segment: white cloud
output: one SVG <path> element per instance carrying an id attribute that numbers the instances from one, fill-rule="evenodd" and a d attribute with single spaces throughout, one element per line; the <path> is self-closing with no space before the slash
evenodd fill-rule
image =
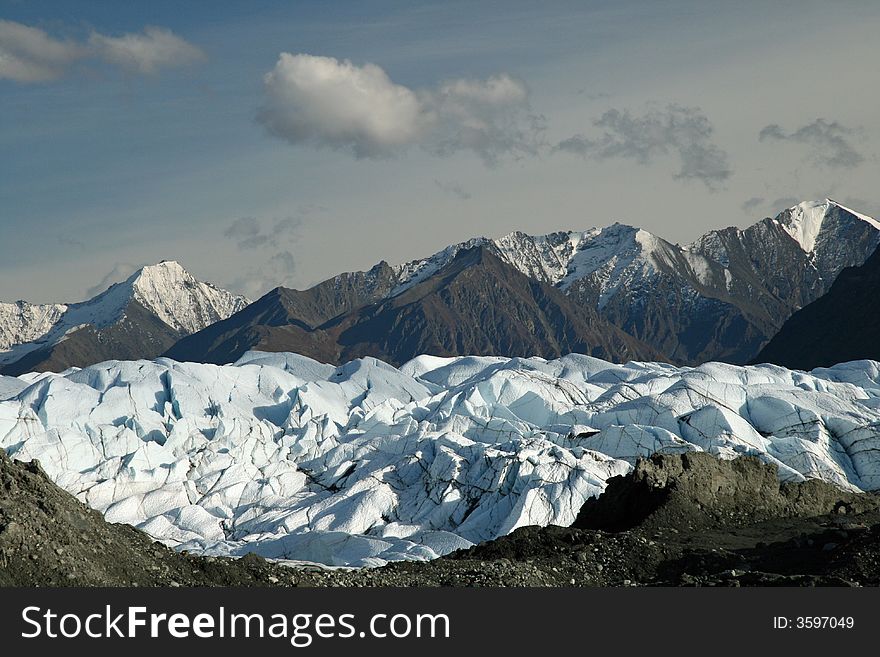
<path id="1" fill-rule="evenodd" d="M 421 105 L 415 93 L 403 86 L 393 83 L 381 68 L 373 64 L 357 67 L 347 60 L 340 62 L 334 58 L 282 53 L 275 68 L 264 77 L 266 99 L 258 117 L 271 133 L 295 143 L 305 142 L 337 148 L 350 148 L 357 157 L 372 157 L 385 155 L 415 139 L 422 129 L 424 117 Z"/>
<path id="2" fill-rule="evenodd" d="M 747 216 L 751 217 L 756 210 L 764 205 L 765 201 L 764 197 L 756 197 L 751 197 L 743 202 L 740 207 Z"/>
<path id="3" fill-rule="evenodd" d="M 531 153 L 536 150 L 538 122 L 528 111 L 528 94 L 523 84 L 506 75 L 493 76 L 486 80 L 452 80 L 430 90 L 415 90 L 393 82 L 382 68 L 370 63 L 358 66 L 347 60 L 303 54 L 281 53 L 275 67 L 264 76 L 265 99 L 257 117 L 270 133 L 294 143 L 349 151 L 359 158 L 388 157 L 416 144 L 440 155 L 462 150 L 473 150 L 489 163 L 502 155 Z"/>
<path id="4" fill-rule="evenodd" d="M 0 78 L 25 83 L 45 82 L 61 78 L 78 60 L 101 60 L 128 71 L 152 75 L 162 69 L 195 63 L 206 58 L 201 50 L 177 36 L 167 29 L 159 27 L 146 27 L 142 33 L 132 33 L 114 37 L 92 32 L 88 40 L 83 42 L 57 39 L 40 29 L 10 21 L 0 20 Z"/>
<path id="5" fill-rule="evenodd" d="M 143 33 L 131 33 L 116 37 L 112 37 L 93 32 L 89 39 L 89 44 L 96 56 L 123 69 L 144 74 L 153 74 L 162 69 L 189 65 L 205 60 L 205 55 L 201 50 L 177 36 L 169 29 L 147 25 Z"/>
<path id="6" fill-rule="evenodd" d="M 7 20 L 0 20 L 0 77 L 19 82 L 42 82 L 56 79 L 62 75 L 72 63 L 86 55 L 88 50 L 82 45 L 71 41 L 54 39 L 42 30 Z"/>

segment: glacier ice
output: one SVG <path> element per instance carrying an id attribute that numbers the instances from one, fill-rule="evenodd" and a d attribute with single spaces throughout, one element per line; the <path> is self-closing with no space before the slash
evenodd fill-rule
<path id="1" fill-rule="evenodd" d="M 781 478 L 795 481 L 814 476 L 852 490 L 880 490 L 880 364 L 864 360 L 806 373 L 768 365 L 741 367 L 715 363 L 681 368 L 661 363 L 614 364 L 587 356 L 569 355 L 559 359 L 420 356 L 398 369 L 369 357 L 335 368 L 295 354 L 248 353 L 233 365 L 220 366 L 170 361 L 111 361 L 58 374 L 44 373 L 0 378 L 0 445 L 18 460 L 38 459 L 53 480 L 114 522 L 127 522 L 178 548 L 226 556 L 255 552 L 270 557 L 352 566 L 379 565 L 391 560 L 427 559 L 507 533 L 523 524 L 571 524 L 585 499 L 600 493 L 609 477 L 628 472 L 636 458 L 656 452 L 706 451 L 726 459 L 749 453 L 778 466 Z"/>

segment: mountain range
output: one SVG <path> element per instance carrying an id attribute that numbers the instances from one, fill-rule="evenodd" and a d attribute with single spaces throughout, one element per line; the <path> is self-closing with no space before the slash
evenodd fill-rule
<path id="1" fill-rule="evenodd" d="M 550 358 L 574 352 L 615 360 L 662 360 L 662 354 L 599 317 L 595 310 L 578 306 L 556 287 L 530 277 L 498 258 L 488 247 L 480 244 L 457 250 L 451 260 L 428 275 L 411 278 L 408 285 L 399 284 L 378 301 L 369 301 L 389 286 L 387 265 L 374 269 L 373 284 L 362 296 L 368 302 L 325 321 L 315 312 L 312 325 L 302 319 L 300 308 L 315 305 L 306 293 L 277 288 L 243 311 L 181 340 L 165 354 L 170 358 L 183 361 L 232 362 L 250 350 L 295 352 L 325 362 L 339 363 L 369 355 L 399 365 L 422 353 L 444 356 L 472 353 L 511 356 L 538 354 Z M 326 295 L 328 288 L 340 290 L 338 308 L 352 303 L 346 286 L 313 287 L 314 295 Z"/>
<path id="2" fill-rule="evenodd" d="M 246 298 L 197 280 L 176 261 L 164 261 L 158 264 L 141 268 L 124 281 L 116 284 L 92 299 L 81 303 L 36 305 L 22 301 L 0 305 L 0 373 L 15 375 L 31 371 L 59 371 L 75 366 L 80 367 L 110 359 L 156 358 L 184 336 L 204 328 L 248 306 Z"/>
<path id="3" fill-rule="evenodd" d="M 711 230 L 688 245 L 673 244 L 642 229 L 622 224 L 535 236 L 515 232 L 498 239 L 480 237 L 452 245 L 428 257 L 395 266 L 382 261 L 368 271 L 342 273 L 304 291 L 277 287 L 253 303 L 195 279 L 175 262 L 147 267 L 88 302 L 66 305 L 0 304 L 0 372 L 14 374 L 31 370 L 67 368 L 110 358 L 150 358 L 163 354 L 175 359 L 219 363 L 233 362 L 249 350 L 294 351 L 325 362 L 338 363 L 369 355 L 397 365 L 423 353 L 445 356 L 460 354 L 557 357 L 574 350 L 614 361 L 650 360 L 692 365 L 714 360 L 740 364 L 752 361 L 792 315 L 825 295 L 843 269 L 862 265 L 880 245 L 880 223 L 829 199 L 801 203 L 743 229 Z"/>
<path id="4" fill-rule="evenodd" d="M 430 257 L 394 266 L 382 261 L 367 272 L 341 274 L 305 291 L 277 288 L 256 302 L 252 308 L 184 339 L 166 353 L 174 359 L 231 363 L 249 350 L 292 350 L 334 363 L 369 354 L 397 364 L 422 353 L 449 355 L 466 353 L 555 357 L 575 343 L 590 345 L 584 352 L 618 361 L 653 352 L 652 359 L 688 365 L 715 360 L 741 364 L 751 360 L 795 311 L 824 295 L 844 267 L 862 264 L 880 244 L 880 223 L 828 199 L 802 203 L 744 229 L 730 228 L 708 232 L 689 245 L 674 244 L 643 230 L 617 223 L 602 229 L 531 236 L 517 231 L 499 239 L 477 238 L 450 246 Z M 526 330 L 527 339 L 509 340 L 511 324 L 543 326 L 534 294 L 548 295 L 552 287 L 568 300 L 553 295 L 566 318 L 578 317 L 595 329 L 591 332 L 578 328 L 567 337 Z M 493 277 L 501 281 L 521 281 L 515 293 L 509 286 L 503 298 L 484 292 L 501 289 L 485 283 Z M 460 254 L 480 250 L 481 256 L 457 263 Z M 475 267 L 470 284 L 461 277 L 463 269 Z M 620 342 L 619 329 L 630 335 L 630 342 Z M 517 308 L 508 314 L 491 309 Z"/>

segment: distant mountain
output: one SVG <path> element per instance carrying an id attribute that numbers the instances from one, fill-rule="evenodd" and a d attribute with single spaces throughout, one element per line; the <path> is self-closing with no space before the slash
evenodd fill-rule
<path id="1" fill-rule="evenodd" d="M 246 308 L 242 298 L 195 280 L 175 262 L 148 267 L 94 299 L 80 304 L 35 306 L 24 303 L 0 305 L 0 372 L 17 373 L 35 369 L 62 369 L 110 358 L 147 358 L 166 353 L 174 358 L 222 363 L 232 361 L 249 349 L 293 350 L 331 363 L 367 354 L 398 363 L 422 351 L 439 354 L 558 355 L 566 350 L 583 350 L 616 361 L 636 353 L 688 365 L 715 360 L 738 364 L 749 362 L 795 312 L 824 295 L 843 268 L 861 265 L 880 245 L 880 223 L 830 200 L 802 203 L 744 229 L 711 230 L 689 245 L 673 244 L 642 229 L 620 224 L 578 232 L 559 232 L 538 236 L 515 232 L 498 239 L 480 237 L 449 246 L 429 257 L 398 265 L 381 262 L 368 271 L 340 274 L 305 291 L 277 288 Z M 480 257 L 458 258 L 465 252 L 480 252 Z"/>
<path id="2" fill-rule="evenodd" d="M 246 307 L 249 300 L 206 283 L 198 281 L 177 262 L 165 261 L 156 265 L 143 267 L 125 281 L 114 285 L 91 300 L 72 304 L 33 305 L 22 302 L 0 305 L 0 373 L 15 375 L 30 371 L 60 371 L 72 366 L 83 366 L 107 359 L 155 358 L 182 337 L 201 329 Z"/>
<path id="3" fill-rule="evenodd" d="M 16 345 L 36 340 L 50 331 L 68 309 L 68 305 L 62 304 L 32 304 L 21 300 L 14 303 L 0 303 L 0 353 L 4 352 Z"/>
<path id="4" fill-rule="evenodd" d="M 828 199 L 802 203 L 744 229 L 730 228 L 709 232 L 688 246 L 674 245 L 644 230 L 620 224 L 581 232 L 564 232 L 535 237 L 517 232 L 496 240 L 479 238 L 448 247 L 428 258 L 391 268 L 399 280 L 391 295 L 401 292 L 444 266 L 459 250 L 481 245 L 524 274 L 557 287 L 579 305 L 597 310 L 601 317 L 648 344 L 676 364 L 696 364 L 712 360 L 743 363 L 753 357 L 793 312 L 825 293 L 843 267 L 861 264 L 880 243 L 880 223 Z"/>
<path id="5" fill-rule="evenodd" d="M 820 202 L 805 202 L 786 210 L 773 219 L 765 219 L 744 230 L 730 228 L 706 234 L 687 248 L 721 263 L 725 268 L 728 294 L 757 339 L 751 342 L 759 347 L 766 343 L 793 313 L 825 294 L 844 268 L 861 265 L 874 252 L 880 242 L 880 224 L 872 218 L 849 209 L 827 198 Z M 739 363 L 748 362 L 758 350 L 743 349 L 718 353 L 709 349 L 696 360 L 716 359 Z"/>
<path id="6" fill-rule="evenodd" d="M 565 294 L 546 282 L 529 277 L 496 256 L 485 244 L 477 244 L 457 251 L 438 268 L 422 268 L 420 276 L 406 279 L 384 263 L 372 272 L 374 297 L 397 281 L 396 293 L 383 299 L 366 303 L 317 325 L 302 320 L 303 293 L 279 287 L 236 314 L 180 341 L 164 354 L 173 359 L 224 363 L 236 360 L 248 350 L 292 351 L 326 362 L 340 363 L 364 356 L 373 356 L 398 365 L 420 354 L 446 356 L 459 354 L 556 357 L 574 351 L 617 361 L 662 359 L 659 353 L 599 318 L 595 311 L 576 306 Z M 340 292 L 340 308 L 353 304 L 355 298 Z M 341 288 L 327 282 L 321 294 Z"/>
<path id="7" fill-rule="evenodd" d="M 880 360 L 880 252 L 879 248 L 862 266 L 844 269 L 826 294 L 797 312 L 788 319 L 777 334 L 761 351 L 755 359 L 757 363 L 769 362 L 793 369 L 807 370 L 849 361 L 867 359 Z"/>
<path id="8" fill-rule="evenodd" d="M 305 291 L 276 289 L 248 312 L 248 335 L 218 327 L 198 337 L 202 348 L 194 348 L 195 341 L 186 341 L 170 354 L 225 363 L 245 345 L 286 345 L 302 342 L 301 349 L 338 361 L 343 334 L 328 337 L 323 323 L 352 313 L 361 306 L 392 300 L 439 274 L 463 251 L 481 248 L 530 279 L 559 289 L 588 322 L 601 318 L 641 341 L 668 360 L 681 364 L 696 364 L 712 360 L 747 363 L 794 312 L 824 294 L 844 267 L 861 264 L 880 243 L 880 223 L 829 200 L 802 203 L 744 229 L 730 228 L 709 232 L 688 246 L 675 245 L 644 230 L 620 224 L 579 232 L 559 232 L 536 237 L 517 231 L 499 239 L 476 238 L 450 246 L 429 257 L 400 265 L 378 264 L 371 271 L 342 274 Z M 295 325 L 304 331 L 294 339 L 289 334 Z M 467 315 L 470 310 L 456 306 L 455 311 Z M 405 339 L 417 342 L 421 337 L 408 334 Z M 446 351 L 456 351 L 449 345 L 436 345 Z M 547 344 L 545 351 L 552 354 L 554 346 Z"/>

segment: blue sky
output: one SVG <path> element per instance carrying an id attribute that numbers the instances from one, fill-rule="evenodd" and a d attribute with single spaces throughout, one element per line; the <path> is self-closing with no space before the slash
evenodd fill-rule
<path id="1" fill-rule="evenodd" d="M 878 78 L 880 9 L 876 2 L 565 2 L 537 3 L 267 2 L 28 2 L 0 2 L 0 300 L 79 300 L 142 264 L 175 258 L 201 278 L 256 296 L 277 284 L 304 287 L 340 271 L 367 268 L 379 260 L 405 261 L 474 235 L 578 229 L 620 221 L 641 226 L 673 241 L 688 242 L 710 228 L 751 223 L 798 200 L 830 196 L 865 212 L 879 214 L 877 145 L 880 134 Z"/>

